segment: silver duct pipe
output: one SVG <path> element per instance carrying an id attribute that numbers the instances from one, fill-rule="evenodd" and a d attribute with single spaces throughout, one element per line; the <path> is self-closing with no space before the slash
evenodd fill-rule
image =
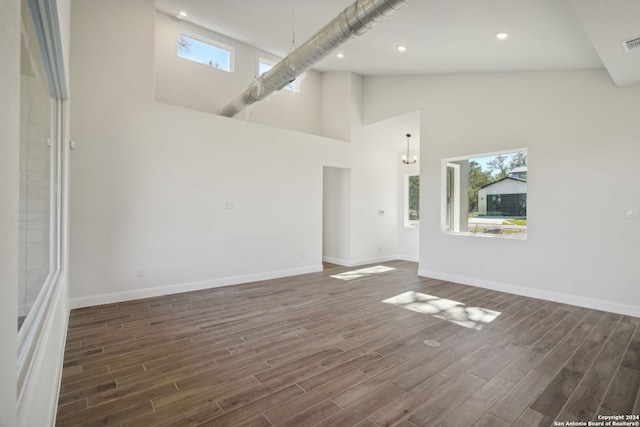
<path id="1" fill-rule="evenodd" d="M 228 117 L 233 117 L 247 106 L 263 99 L 272 93 L 281 89 L 292 81 L 339 46 L 345 43 L 353 37 L 362 35 L 376 24 L 392 14 L 411 0 L 357 0 L 349 6 L 308 40 L 282 60 L 271 69 L 259 77 L 240 95 L 226 105 L 218 114 Z"/>

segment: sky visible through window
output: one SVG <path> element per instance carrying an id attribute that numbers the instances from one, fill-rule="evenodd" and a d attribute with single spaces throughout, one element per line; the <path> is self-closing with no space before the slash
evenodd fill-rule
<path id="1" fill-rule="evenodd" d="M 494 160 L 497 156 L 493 155 L 492 156 L 473 158 L 471 158 L 470 161 L 474 161 L 478 163 L 482 169 L 483 170 L 490 170 L 490 168 L 488 165 L 488 163 Z"/>
<path id="2" fill-rule="evenodd" d="M 259 72 L 258 70 L 259 75 L 261 75 L 273 68 L 273 65 L 260 61 L 259 64 Z"/>
<path id="3" fill-rule="evenodd" d="M 226 71 L 231 71 L 231 51 L 196 39 L 179 33 L 178 42 L 178 55 L 183 58 L 214 67 Z"/>
<path id="4" fill-rule="evenodd" d="M 505 164 L 509 165 L 520 166 L 523 161 L 526 167 L 526 150 L 521 152 L 509 153 L 498 155 L 493 155 L 478 157 L 469 158 L 470 163 L 472 161 L 477 163 L 483 171 L 492 171 L 491 162 L 495 162 L 499 156 L 503 158 Z M 521 158 L 524 156 L 524 160 Z"/>
<path id="5" fill-rule="evenodd" d="M 274 65 L 270 63 L 265 62 L 264 60 L 260 60 L 259 63 L 258 71 L 258 75 L 261 75 L 273 68 Z M 290 91 L 295 92 L 296 92 L 296 81 L 294 80 L 285 86 L 284 88 Z"/>

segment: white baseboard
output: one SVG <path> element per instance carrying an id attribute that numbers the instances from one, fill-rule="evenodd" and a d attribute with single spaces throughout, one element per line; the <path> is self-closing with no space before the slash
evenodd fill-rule
<path id="1" fill-rule="evenodd" d="M 473 286 L 529 297 L 551 301 L 588 308 L 637 317 L 640 317 L 640 307 L 631 305 L 561 293 L 518 286 L 469 277 L 421 269 L 417 272 L 419 276 L 437 279 Z"/>
<path id="2" fill-rule="evenodd" d="M 338 258 L 329 257 L 323 256 L 321 261 L 337 265 L 349 267 L 353 265 L 350 265 L 350 261 Z"/>
<path id="3" fill-rule="evenodd" d="M 346 260 L 330 257 L 322 257 L 323 261 L 334 264 L 347 267 L 353 267 L 370 264 L 391 261 L 401 259 L 396 255 L 388 255 L 386 256 L 356 260 Z"/>
<path id="4" fill-rule="evenodd" d="M 398 255 L 396 259 L 404 261 L 414 262 L 418 263 L 419 261 L 419 257 L 417 256 L 402 255 Z"/>
<path id="5" fill-rule="evenodd" d="M 154 297 L 173 294 L 220 287 L 293 276 L 323 271 L 323 266 L 315 266 L 305 267 L 246 275 L 177 284 L 112 293 L 100 294 L 100 295 L 72 298 L 70 302 L 71 309 L 107 304 L 131 300 Z"/>

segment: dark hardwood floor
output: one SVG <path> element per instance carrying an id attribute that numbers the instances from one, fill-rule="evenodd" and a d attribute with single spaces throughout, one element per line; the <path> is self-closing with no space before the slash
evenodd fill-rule
<path id="1" fill-rule="evenodd" d="M 80 309 L 71 311 L 57 418 L 57 426 L 98 425 L 145 426 L 368 426 L 552 426 L 554 421 L 593 420 L 599 415 L 640 414 L 640 319 L 419 277 L 416 263 L 397 261 L 383 264 L 395 270 L 348 275 L 349 281 L 330 276 L 359 269 L 327 265 L 321 273 Z M 467 311 L 452 309 L 438 313 L 442 317 L 453 317 L 470 327 L 381 301 L 411 291 L 415 301 L 423 293 L 442 299 L 404 305 L 421 311 L 448 308 L 446 298 L 466 304 Z M 474 307 L 501 312 L 491 323 L 487 313 Z M 425 346 L 424 340 L 439 341 L 439 347 Z"/>

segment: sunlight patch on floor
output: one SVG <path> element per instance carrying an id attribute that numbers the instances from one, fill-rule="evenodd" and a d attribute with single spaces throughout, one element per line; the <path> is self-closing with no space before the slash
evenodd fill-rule
<path id="1" fill-rule="evenodd" d="M 347 281 L 373 274 L 377 274 L 395 270 L 395 268 L 384 266 L 375 266 L 362 269 L 346 272 L 330 276 L 333 278 L 339 279 Z"/>
<path id="2" fill-rule="evenodd" d="M 462 303 L 455 301 L 412 291 L 409 291 L 398 295 L 382 301 L 382 302 L 392 304 L 418 313 L 429 314 L 434 316 L 468 328 L 480 330 L 484 324 L 490 323 L 502 313 L 500 312 L 479 307 L 469 307 Z"/>

